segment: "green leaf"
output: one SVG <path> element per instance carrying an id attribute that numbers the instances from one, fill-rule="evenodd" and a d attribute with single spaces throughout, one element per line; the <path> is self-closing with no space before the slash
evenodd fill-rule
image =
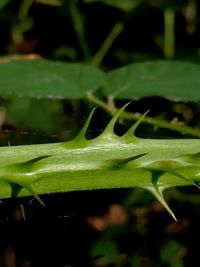
<path id="1" fill-rule="evenodd" d="M 163 262 L 167 264 L 167 266 L 174 267 L 183 267 L 184 265 L 183 259 L 184 255 L 183 252 L 187 250 L 178 242 L 174 240 L 169 240 L 161 246 L 160 251 L 160 257 Z M 182 255 L 182 257 L 179 256 Z"/>
<path id="2" fill-rule="evenodd" d="M 66 98 L 71 99 L 83 98 L 87 92 L 97 90 L 104 79 L 104 73 L 96 68 L 95 67 L 77 63 L 71 63 L 53 62 L 43 59 L 38 59 L 36 60 L 19 60 L 6 62 L 0 64 L 0 96 L 4 97 L 13 96 L 23 97 L 44 98 L 62 99 Z"/>
<path id="3" fill-rule="evenodd" d="M 90 253 L 91 257 L 98 258 L 105 258 L 110 262 L 115 262 L 117 259 L 119 255 L 119 252 L 116 243 L 109 240 L 98 240 L 100 241 L 96 242 L 92 248 Z"/>
<path id="4" fill-rule="evenodd" d="M 42 4 L 54 6 L 61 6 L 62 5 L 62 1 L 60 0 L 35 0 L 35 2 Z"/>
<path id="5" fill-rule="evenodd" d="M 107 82 L 103 88 L 103 91 L 106 96 L 112 96 L 117 99 L 136 99 L 144 97 L 155 96 L 161 96 L 171 100 L 176 100 L 197 101 L 200 99 L 200 95 L 199 91 L 200 87 L 200 67 L 198 64 L 181 62 L 163 61 L 153 61 L 155 62 L 136 63 L 117 69 L 109 73 L 107 78 Z"/>
<path id="6" fill-rule="evenodd" d="M 130 12 L 131 11 L 143 1 L 139 0 L 116 0 L 118 1 L 114 0 L 84 0 L 84 2 L 89 3 L 96 2 L 103 3 L 103 4 L 111 6 L 122 10 L 126 12 Z"/>
<path id="7" fill-rule="evenodd" d="M 8 122 L 20 128 L 29 129 L 33 129 L 38 132 L 51 133 L 59 131 L 63 126 L 63 121 L 62 117 L 63 109 L 61 100 L 51 99 L 45 99 L 19 98 L 14 98 L 10 103 L 9 108 L 7 108 L 7 118 Z"/>
<path id="8" fill-rule="evenodd" d="M 9 0 L 0 0 L 0 9 L 4 8 L 4 6 L 6 6 L 9 2 Z"/>

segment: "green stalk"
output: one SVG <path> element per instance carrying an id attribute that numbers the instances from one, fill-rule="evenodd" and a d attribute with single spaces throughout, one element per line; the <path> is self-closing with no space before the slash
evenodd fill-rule
<path id="1" fill-rule="evenodd" d="M 33 3 L 33 0 L 23 0 L 20 6 L 18 13 L 18 17 L 21 19 L 23 19 L 27 17 L 28 15 L 28 13 Z"/>
<path id="2" fill-rule="evenodd" d="M 167 59 L 171 59 L 174 58 L 175 52 L 175 12 L 171 9 L 169 8 L 164 11 L 164 52 L 165 56 Z"/>
<path id="3" fill-rule="evenodd" d="M 77 0 L 70 0 L 70 12 L 74 27 L 81 50 L 85 61 L 88 61 L 90 58 L 90 51 L 86 38 L 86 34 L 85 32 L 83 19 L 81 14 L 78 8 L 78 5 Z"/>
<path id="4" fill-rule="evenodd" d="M 158 128 L 162 128 L 170 130 L 181 133 L 183 135 L 189 135 L 195 137 L 200 137 L 200 129 L 188 126 L 187 125 L 173 124 L 167 121 L 160 119 L 156 118 L 144 117 L 143 122 L 154 126 Z M 87 93 L 87 99 L 94 104 L 104 109 L 104 110 L 112 115 L 116 113 L 119 110 L 112 105 L 114 104 L 110 105 L 110 104 L 103 101 L 90 92 L 91 93 Z M 129 112 L 124 111 L 122 115 L 123 119 L 132 120 L 138 120 L 141 115 L 142 114 Z"/>
<path id="5" fill-rule="evenodd" d="M 123 111 L 125 106 L 114 116 L 101 135 L 88 141 L 85 136 L 94 111 L 92 111 L 85 125 L 76 138 L 71 141 L 62 143 L 6 147 L 0 147 L 0 198 L 32 195 L 43 204 L 39 194 L 45 194 L 78 190 L 97 189 L 102 189 L 138 187 L 143 188 L 154 194 L 156 198 L 160 201 L 172 216 L 175 217 L 165 201 L 162 194 L 165 189 L 176 186 L 197 185 L 200 181 L 200 141 L 195 139 L 191 140 L 161 140 L 143 139 L 137 138 L 134 134 L 136 128 L 143 118 L 143 117 L 135 124 L 122 136 L 117 136 L 114 132 L 114 128 L 117 120 Z"/>
<path id="6" fill-rule="evenodd" d="M 124 23 L 122 22 L 116 22 L 108 35 L 104 41 L 99 49 L 93 57 L 91 63 L 92 64 L 96 66 L 99 66 L 102 62 L 105 56 L 109 50 L 112 46 L 117 37 L 120 35 L 124 28 Z"/>

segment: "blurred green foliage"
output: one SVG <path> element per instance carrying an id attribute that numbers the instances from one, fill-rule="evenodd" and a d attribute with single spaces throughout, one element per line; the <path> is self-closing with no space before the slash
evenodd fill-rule
<path id="1" fill-rule="evenodd" d="M 168 57 L 183 58 L 194 60 L 199 60 L 199 40 L 198 36 L 199 30 L 198 10 L 199 8 L 197 2 L 193 0 L 178 1 L 150 0 L 67 0 L 36 0 L 6 1 L 1 0 L 0 23 L 2 29 L 0 33 L 2 41 L 0 45 L 0 53 L 8 54 L 17 54 L 36 53 L 50 58 L 54 58 L 71 61 L 86 61 L 112 68 L 136 61 Z M 169 49 L 171 54 L 168 54 Z"/>

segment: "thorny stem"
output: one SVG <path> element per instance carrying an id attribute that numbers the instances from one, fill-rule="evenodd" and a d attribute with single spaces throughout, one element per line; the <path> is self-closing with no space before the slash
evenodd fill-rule
<path id="1" fill-rule="evenodd" d="M 0 198 L 31 195 L 43 205 L 45 205 L 38 194 L 83 190 L 121 188 L 137 187 L 146 189 L 154 195 L 172 216 L 176 221 L 176 218 L 164 199 L 163 195 L 163 191 L 171 187 L 194 185 L 199 189 L 200 173 L 200 143 L 198 139 L 173 139 L 175 140 L 140 139 L 135 136 L 135 130 L 144 117 L 143 115 L 124 135 L 119 136 L 114 133 L 115 125 L 120 116 L 128 104 L 127 104 L 114 115 L 101 134 L 93 139 L 86 139 L 86 133 L 94 112 L 94 108 L 91 112 L 85 124 L 79 133 L 73 140 L 63 143 L 22 146 L 4 147 L 0 148 Z"/>
<path id="2" fill-rule="evenodd" d="M 184 135 L 189 135 L 195 137 L 200 137 L 200 129 L 198 128 L 194 128 L 184 125 L 173 124 L 167 121 L 156 118 L 144 117 L 143 120 L 143 122 L 157 127 L 166 129 L 178 132 Z M 106 111 L 112 115 L 118 111 L 118 109 L 117 108 L 113 109 L 113 105 L 110 106 L 109 103 L 104 102 L 93 94 L 92 93 L 88 93 L 87 95 L 87 99 L 96 105 L 102 108 Z M 135 113 L 124 111 L 123 112 L 121 116 L 123 119 L 132 120 L 138 120 L 138 118 L 142 115 L 139 113 Z"/>

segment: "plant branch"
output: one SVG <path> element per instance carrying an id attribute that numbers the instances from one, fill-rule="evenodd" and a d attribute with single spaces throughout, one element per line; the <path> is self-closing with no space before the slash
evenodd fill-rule
<path id="1" fill-rule="evenodd" d="M 113 27 L 104 41 L 99 49 L 93 57 L 91 63 L 92 64 L 96 66 L 99 66 L 102 62 L 105 56 L 109 50 L 112 46 L 117 37 L 120 35 L 124 28 L 124 22 L 120 21 L 120 22 L 115 23 Z"/>
<path id="2" fill-rule="evenodd" d="M 73 140 L 63 143 L 6 147 L 0 148 L 0 198 L 31 195 L 43 205 L 45 205 L 38 194 L 44 194 L 79 190 L 122 188 L 138 187 L 150 191 L 160 202 L 176 221 L 176 218 L 164 199 L 163 194 L 163 190 L 176 186 L 183 186 L 194 185 L 199 188 L 198 184 L 200 181 L 200 164 L 200 144 L 198 139 L 176 139 L 170 140 L 142 139 L 138 138 L 133 134 L 141 119 L 127 131 L 124 135 L 120 136 L 116 135 L 114 131 L 116 121 L 117 121 L 127 105 L 123 106 L 110 121 L 103 132 L 95 138 L 88 140 L 85 136 L 94 111 L 91 112 L 83 128 Z"/>
<path id="3" fill-rule="evenodd" d="M 178 132 L 184 135 L 189 135 L 195 137 L 200 137 L 200 130 L 199 128 L 195 128 L 184 125 L 173 124 L 164 120 L 163 120 L 156 118 L 144 117 L 143 120 L 143 122 L 160 128 L 164 128 L 170 130 Z M 97 97 L 93 94 L 92 93 L 88 93 L 87 95 L 87 99 L 96 105 L 102 108 L 106 111 L 112 115 L 118 111 L 118 109 L 117 108 L 113 109 L 113 105 L 111 106 L 107 103 L 103 101 Z M 123 118 L 129 120 L 138 120 L 141 115 L 140 113 L 133 113 L 124 111 L 121 116 Z"/>
<path id="4" fill-rule="evenodd" d="M 170 59 L 174 58 L 175 52 L 175 15 L 174 11 L 171 9 L 169 8 L 164 11 L 164 51 L 165 57 L 168 59 Z"/>
<path id="5" fill-rule="evenodd" d="M 86 39 L 86 35 L 84 27 L 83 17 L 78 8 L 77 0 L 71 0 L 70 3 L 70 12 L 74 27 L 80 47 L 81 47 L 82 53 L 85 61 L 88 61 L 90 58 L 90 50 Z"/>

